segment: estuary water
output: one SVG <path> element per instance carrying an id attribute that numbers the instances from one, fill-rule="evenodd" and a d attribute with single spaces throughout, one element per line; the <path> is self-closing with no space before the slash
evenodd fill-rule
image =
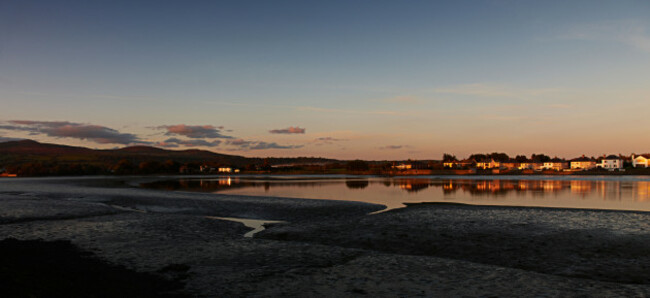
<path id="1" fill-rule="evenodd" d="M 398 177 L 320 176 L 297 175 L 293 176 L 222 176 L 167 179 L 140 184 L 141 187 L 155 189 L 255 196 L 264 196 L 368 202 L 385 205 L 390 209 L 405 207 L 404 203 L 440 202 L 482 205 L 532 206 L 545 207 L 623 210 L 650 211 L 650 177 L 644 176 L 432 176 Z"/>

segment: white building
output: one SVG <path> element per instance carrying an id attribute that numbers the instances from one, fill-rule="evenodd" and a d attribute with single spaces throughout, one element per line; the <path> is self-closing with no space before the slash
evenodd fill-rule
<path id="1" fill-rule="evenodd" d="M 632 156 L 632 161 L 633 167 L 643 167 L 648 168 L 650 165 L 650 154 L 642 154 L 637 156 L 633 155 Z"/>
<path id="2" fill-rule="evenodd" d="M 554 158 L 549 161 L 545 162 L 543 167 L 544 169 L 560 171 L 569 168 L 569 164 L 565 161 L 558 158 Z"/>
<path id="3" fill-rule="evenodd" d="M 519 165 L 519 169 L 522 170 L 531 169 L 537 171 L 539 171 L 543 169 L 544 163 L 533 161 L 524 161 L 526 162 L 521 162 Z"/>
<path id="4" fill-rule="evenodd" d="M 411 164 L 402 163 L 397 165 L 391 166 L 395 169 L 402 170 L 409 170 L 413 167 L 412 166 Z"/>
<path id="5" fill-rule="evenodd" d="M 501 162 L 497 161 L 493 159 L 489 159 L 491 160 L 484 160 L 477 163 L 477 168 L 488 169 L 499 169 L 501 166 Z"/>
<path id="6" fill-rule="evenodd" d="M 582 157 L 571 160 L 570 164 L 570 168 L 573 170 L 587 170 L 592 169 L 597 167 L 597 162 L 592 159 L 591 159 L 584 156 Z"/>
<path id="7" fill-rule="evenodd" d="M 619 170 L 623 169 L 623 159 L 618 156 L 614 155 L 609 155 L 601 160 L 598 166 L 604 169 L 611 170 L 609 171 Z"/>

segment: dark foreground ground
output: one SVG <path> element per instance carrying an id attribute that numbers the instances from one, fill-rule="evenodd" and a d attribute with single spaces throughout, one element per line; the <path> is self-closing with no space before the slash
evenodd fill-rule
<path id="1" fill-rule="evenodd" d="M 68 241 L 61 240 L 53 241 L 31 240 L 20 240 L 10 238 L 0 241 L 0 290 L 4 297 L 50 297 L 54 296 L 83 297 L 184 297 L 182 280 L 184 271 L 190 269 L 184 265 L 170 265 L 160 270 L 156 274 L 136 272 L 117 265 L 110 264 L 93 256 L 92 253 L 82 251 Z M 160 275 L 171 272 L 178 274 L 175 278 L 167 279 Z"/>
<path id="2" fill-rule="evenodd" d="M 43 179 L 0 181 L 0 241 L 0 270 L 0 292 L 33 297 L 68 296 L 164 296 L 263 297 L 274 296 L 327 297 L 347 296 L 522 297 L 641 297 L 650 296 L 650 217 L 649 213 L 455 205 L 417 205 L 367 216 L 383 207 L 376 205 L 346 202 L 177 193 L 130 188 L 125 184 L 93 180 Z M 271 225 L 252 239 L 241 236 L 251 229 L 237 222 L 215 219 L 214 216 L 287 221 Z"/>

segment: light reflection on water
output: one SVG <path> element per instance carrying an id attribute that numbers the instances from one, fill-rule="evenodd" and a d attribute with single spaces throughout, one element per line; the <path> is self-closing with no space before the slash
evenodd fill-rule
<path id="1" fill-rule="evenodd" d="M 432 202 L 453 202 L 486 205 L 532 206 L 650 211 L 650 181 L 630 179 L 587 179 L 573 180 L 565 178 L 556 180 L 511 179 L 441 178 L 344 178 L 312 179 L 298 176 L 294 178 L 276 179 L 269 177 L 234 177 L 227 177 L 179 179 L 142 184 L 143 187 L 170 190 L 193 191 L 243 195 L 357 201 L 386 205 L 389 209 L 403 207 L 403 203 Z"/>

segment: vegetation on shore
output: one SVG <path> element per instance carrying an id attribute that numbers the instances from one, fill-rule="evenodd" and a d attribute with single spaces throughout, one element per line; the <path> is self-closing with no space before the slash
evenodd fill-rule
<path id="1" fill-rule="evenodd" d="M 201 150 L 168 150 L 145 146 L 126 147 L 121 149 L 101 150 L 53 144 L 40 143 L 29 140 L 0 143 L 0 177 L 12 175 L 25 176 L 115 175 L 184 174 L 206 174 L 219 173 L 219 168 L 239 169 L 240 173 L 259 174 L 348 174 L 371 175 L 458 175 L 470 174 L 489 175 L 495 174 L 502 175 L 564 175 L 568 174 L 579 175 L 650 175 L 650 170 L 631 168 L 628 163 L 624 172 L 612 172 L 600 169 L 595 169 L 584 171 L 558 171 L 550 170 L 538 171 L 516 170 L 502 170 L 496 173 L 489 169 L 484 170 L 478 169 L 470 171 L 465 168 L 450 169 L 444 167 L 444 160 L 457 160 L 452 154 L 444 154 L 442 160 L 409 161 L 373 161 L 355 160 L 349 161 L 312 157 L 280 158 L 253 158 L 222 154 Z M 486 159 L 507 160 L 512 159 L 505 153 L 472 154 L 469 159 L 478 160 Z M 523 155 L 516 156 L 513 160 L 520 161 L 531 160 L 544 163 L 552 158 L 543 154 L 533 154 L 529 160 Z M 410 164 L 410 169 L 399 169 L 398 164 Z"/>

